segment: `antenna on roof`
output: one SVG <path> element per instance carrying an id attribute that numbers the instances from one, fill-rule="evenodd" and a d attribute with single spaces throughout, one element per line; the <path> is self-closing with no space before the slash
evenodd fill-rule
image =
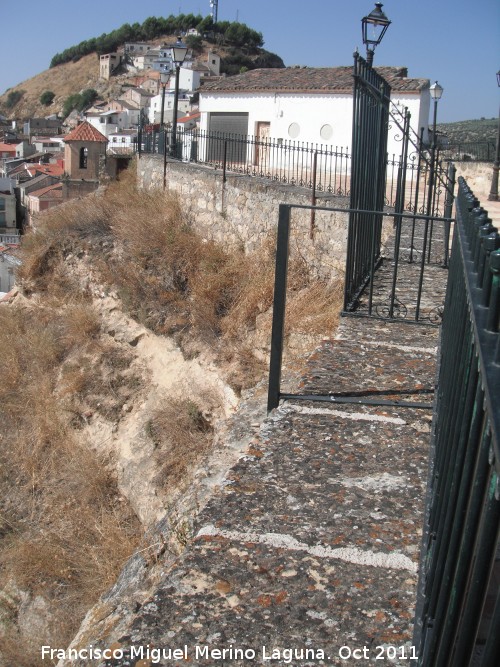
<path id="1" fill-rule="evenodd" d="M 218 7 L 218 0 L 210 0 L 211 16 L 212 14 L 213 23 L 217 23 Z"/>

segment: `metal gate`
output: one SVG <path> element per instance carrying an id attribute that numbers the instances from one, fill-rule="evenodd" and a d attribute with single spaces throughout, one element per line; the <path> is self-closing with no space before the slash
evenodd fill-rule
<path id="1" fill-rule="evenodd" d="M 354 99 L 350 206 L 344 299 L 344 314 L 392 319 L 405 319 L 417 322 L 439 323 L 446 284 L 455 169 L 452 164 L 441 161 L 437 148 L 425 148 L 422 131 L 417 137 L 411 129 L 411 115 L 408 109 L 399 107 L 390 102 L 390 85 L 356 53 L 354 67 Z M 389 128 L 393 130 L 401 145 L 401 153 L 389 160 L 386 153 Z M 397 165 L 396 192 L 394 197 L 388 189 L 387 167 Z M 391 208 L 392 225 L 387 223 L 388 204 Z"/>
<path id="2" fill-rule="evenodd" d="M 390 90 L 388 83 L 356 53 L 354 57 L 354 80 L 350 209 L 348 233 L 344 307 L 346 311 L 351 310 L 374 272 L 380 257 L 382 217 L 372 211 L 384 211 L 385 183 Z"/>

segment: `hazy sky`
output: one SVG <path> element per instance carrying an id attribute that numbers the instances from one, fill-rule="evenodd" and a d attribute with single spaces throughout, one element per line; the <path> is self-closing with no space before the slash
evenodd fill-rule
<path id="1" fill-rule="evenodd" d="M 392 23 L 375 54 L 374 65 L 408 66 L 410 76 L 436 79 L 444 88 L 443 98 L 439 104 L 438 121 L 449 121 L 498 116 L 500 97 L 495 75 L 500 68 L 500 2 L 495 0 L 387 0 L 382 7 Z M 146 17 L 185 13 L 207 15 L 210 11 L 209 0 L 115 0 L 25 0 L 21 3 L 10 0 L 0 0 L 0 16 L 3 29 L 0 44 L 0 92 L 25 80 L 47 68 L 53 55 L 79 42 L 112 30 L 126 23 L 143 22 Z M 361 18 L 374 8 L 374 0 L 250 0 L 219 0 L 219 19 L 242 22 L 263 33 L 266 48 L 282 57 L 286 65 L 335 66 L 350 64 L 356 46 L 364 56 L 361 34 Z"/>

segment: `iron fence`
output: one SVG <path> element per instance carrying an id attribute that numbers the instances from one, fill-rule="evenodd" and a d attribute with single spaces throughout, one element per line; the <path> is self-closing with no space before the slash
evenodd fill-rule
<path id="1" fill-rule="evenodd" d="M 419 645 L 420 664 L 441 666 L 498 664 L 500 652 L 499 535 L 500 513 L 500 249 L 500 237 L 464 180 L 459 178 L 457 215 L 443 318 L 438 389 L 435 407 L 433 434 L 433 463 L 430 476 L 427 512 L 423 543 L 415 643 Z"/>
<path id="2" fill-rule="evenodd" d="M 350 182 L 350 155 L 347 147 L 334 147 L 326 145 L 277 139 L 263 139 L 256 136 L 219 132 L 208 132 L 201 130 L 177 130 L 176 147 L 172 146 L 172 128 L 168 128 L 164 131 L 141 132 L 140 140 L 140 152 L 162 154 L 165 150 L 169 158 L 196 163 L 222 170 L 224 175 L 230 173 L 262 178 L 279 183 L 309 188 L 317 191 L 347 196 L 349 192 Z"/>
<path id="3" fill-rule="evenodd" d="M 323 193 L 349 197 L 351 193 L 351 154 L 348 147 L 275 139 L 262 139 L 255 136 L 197 130 L 178 130 L 174 147 L 171 127 L 164 130 L 141 131 L 138 140 L 138 153 L 163 154 L 170 159 L 202 165 L 222 171 L 224 181 L 228 173 L 257 177 L 285 185 L 298 186 L 313 190 L 317 194 Z M 425 213 L 426 193 L 430 186 L 429 177 L 429 166 L 425 153 L 415 150 L 408 158 L 404 173 L 407 184 L 403 208 L 414 213 Z M 401 160 L 394 155 L 386 157 L 385 206 L 395 207 L 398 197 L 398 185 L 401 181 Z M 443 211 L 445 198 L 445 189 L 441 188 L 437 191 L 435 203 L 436 215 Z M 447 166 L 446 161 L 438 160 L 437 173 L 443 175 L 441 181 L 445 181 Z"/>
<path id="4" fill-rule="evenodd" d="M 451 142 L 444 144 L 440 147 L 441 154 L 444 159 L 456 161 L 468 161 L 491 162 L 495 161 L 496 149 L 495 141 L 460 142 Z"/>

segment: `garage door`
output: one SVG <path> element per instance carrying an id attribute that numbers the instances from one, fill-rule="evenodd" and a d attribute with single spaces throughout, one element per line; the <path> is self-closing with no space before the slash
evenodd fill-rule
<path id="1" fill-rule="evenodd" d="M 210 138 L 208 148 L 208 159 L 211 161 L 222 161 L 224 154 L 224 140 L 227 140 L 227 160 L 231 162 L 239 162 L 246 163 L 247 156 L 248 113 L 232 113 L 218 112 L 209 114 L 209 130 Z"/>

